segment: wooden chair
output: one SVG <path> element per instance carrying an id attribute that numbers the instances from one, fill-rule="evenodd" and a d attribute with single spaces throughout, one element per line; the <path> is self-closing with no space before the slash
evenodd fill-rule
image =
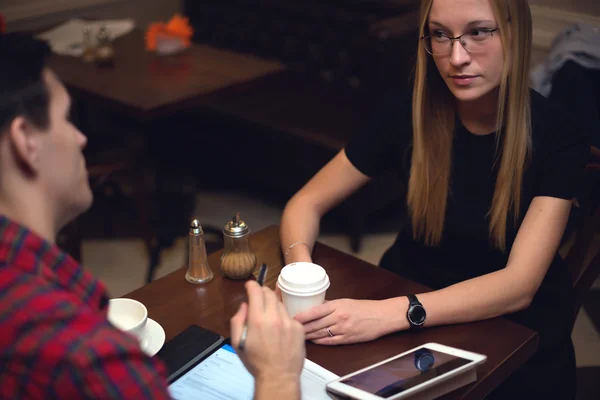
<path id="1" fill-rule="evenodd" d="M 600 228 L 600 206 L 594 203 L 593 199 L 588 197 L 582 200 L 579 205 L 583 211 L 583 214 L 574 235 L 573 243 L 565 257 L 565 261 L 570 271 L 571 277 L 571 281 L 574 294 L 573 309 L 573 318 L 572 325 L 574 325 L 577 315 L 583 303 L 584 299 L 600 273 L 600 253 L 599 249 L 594 248 L 594 239 Z M 586 169 L 590 184 L 588 194 L 592 193 L 594 189 L 598 190 L 600 183 L 600 163 L 594 162 L 589 164 Z"/>
<path id="2" fill-rule="evenodd" d="M 572 246 L 567 253 L 565 259 L 571 274 L 571 281 L 574 295 L 572 304 L 573 310 L 571 325 L 571 331 L 573 330 L 577 316 L 588 293 L 600 273 L 600 253 L 596 247 L 600 246 L 598 242 L 594 243 L 594 239 L 600 228 L 600 209 L 594 196 L 589 196 L 581 206 L 584 212 L 578 228 L 574 234 L 575 238 Z M 598 367 L 577 367 L 577 399 L 597 398 L 598 388 L 597 382 L 598 372 Z M 600 189 L 599 179 L 600 175 L 600 163 L 589 163 L 586 170 L 591 184 L 591 190 L 587 194 L 597 194 Z M 600 152 L 592 146 L 592 156 L 600 161 Z"/>

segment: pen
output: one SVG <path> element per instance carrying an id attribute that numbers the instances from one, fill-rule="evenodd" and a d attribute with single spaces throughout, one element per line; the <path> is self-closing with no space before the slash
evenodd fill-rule
<path id="1" fill-rule="evenodd" d="M 257 279 L 258 284 L 261 286 L 263 286 L 265 278 L 266 278 L 267 268 L 268 270 L 267 264 L 262 264 L 261 269 L 260 267 L 259 273 Z"/>
<path id="2" fill-rule="evenodd" d="M 268 269 L 267 264 L 262 264 L 258 274 L 257 281 L 260 286 L 263 286 L 266 275 Z M 243 327 L 243 328 L 240 340 L 238 347 L 241 351 L 244 349 L 247 338 L 248 330 L 248 326 L 246 322 Z"/>

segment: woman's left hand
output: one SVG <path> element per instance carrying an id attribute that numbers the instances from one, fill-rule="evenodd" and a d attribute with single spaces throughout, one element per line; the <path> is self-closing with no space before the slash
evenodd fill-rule
<path id="1" fill-rule="evenodd" d="M 304 327 L 306 340 L 310 340 L 317 344 L 324 345 L 333 345 L 357 343 L 374 340 L 388 333 L 385 328 L 384 308 L 382 301 L 366 300 L 338 299 L 339 300 L 328 301 L 296 315 L 295 319 L 302 323 Z"/>

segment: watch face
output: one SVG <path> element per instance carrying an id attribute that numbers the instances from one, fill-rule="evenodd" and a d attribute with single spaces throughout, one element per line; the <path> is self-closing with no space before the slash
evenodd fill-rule
<path id="1" fill-rule="evenodd" d="M 418 305 L 413 305 L 410 309 L 408 314 L 411 322 L 415 325 L 421 325 L 425 322 L 426 314 L 425 310 L 422 306 Z"/>

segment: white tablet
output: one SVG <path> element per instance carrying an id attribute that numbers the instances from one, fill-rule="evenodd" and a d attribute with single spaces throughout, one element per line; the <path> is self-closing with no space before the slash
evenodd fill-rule
<path id="1" fill-rule="evenodd" d="M 474 371 L 475 367 L 485 362 L 486 356 L 435 343 L 428 343 L 348 375 L 342 377 L 328 384 L 327 389 L 335 394 L 363 400 L 404 399 L 415 394 L 456 379 Z"/>

